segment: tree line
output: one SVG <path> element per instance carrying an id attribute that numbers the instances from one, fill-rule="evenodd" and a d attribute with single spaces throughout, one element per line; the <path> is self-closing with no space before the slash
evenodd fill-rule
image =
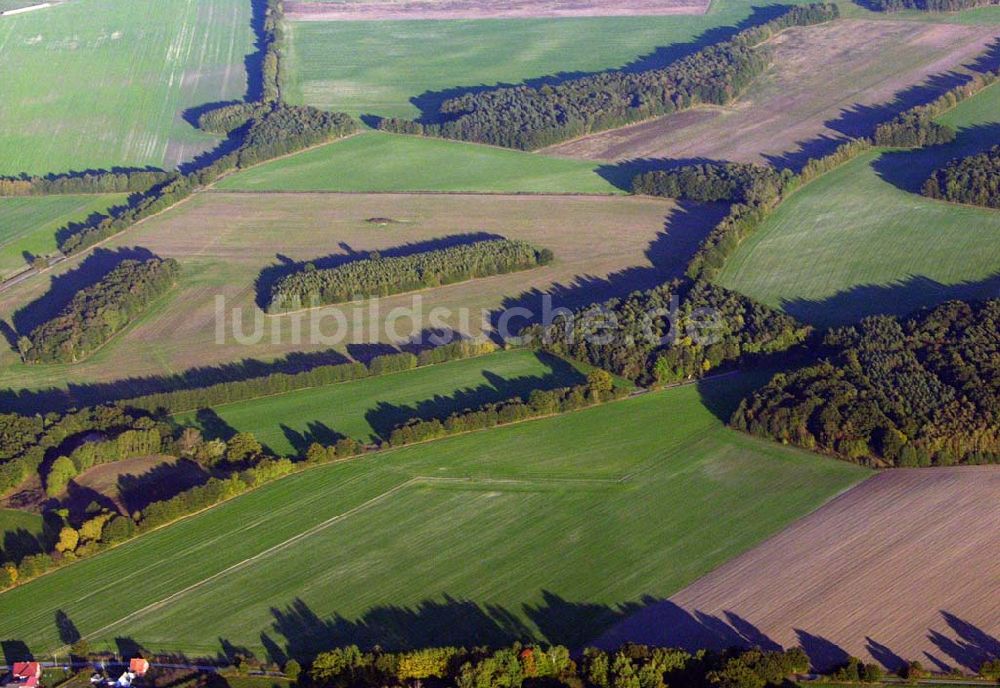
<path id="1" fill-rule="evenodd" d="M 730 423 L 753 434 L 835 454 L 849 460 L 877 466 L 913 466 L 1000 463 L 1000 379 L 995 372 L 1000 353 L 1000 299 L 978 303 L 952 301 L 904 320 L 883 315 L 866 318 L 859 325 L 831 330 L 823 341 L 830 358 L 794 372 L 778 375 L 742 403 Z"/>
<path id="2" fill-rule="evenodd" d="M 53 318 L 39 325 L 28 335 L 20 338 L 18 344 L 25 363 L 73 363 L 87 357 L 136 318 L 153 302 L 173 286 L 179 273 L 179 264 L 173 259 L 152 258 L 145 261 L 125 260 L 95 284 L 81 291 Z"/>
<path id="3" fill-rule="evenodd" d="M 273 285 L 268 308 L 271 313 L 376 296 L 383 296 L 528 269 L 551 262 L 553 255 L 549 249 L 539 249 L 522 240 L 498 239 L 465 244 L 398 257 L 385 258 L 374 252 L 367 259 L 352 261 L 331 269 L 318 269 L 310 262 L 301 270 L 284 277 Z"/>
<path id="4" fill-rule="evenodd" d="M 517 643 L 501 648 L 434 647 L 398 652 L 388 652 L 378 648 L 364 652 L 354 645 L 332 649 L 318 654 L 299 682 L 310 688 L 373 688 L 429 684 L 462 688 L 519 688 L 523 686 L 565 686 L 569 688 L 684 688 L 766 688 L 786 685 L 791 675 L 808 671 L 810 660 L 801 648 L 779 651 L 732 649 L 721 652 L 701 651 L 694 653 L 674 648 L 627 644 L 610 651 L 589 647 L 576 659 L 566 647 Z"/>
<path id="5" fill-rule="evenodd" d="M 612 376 L 604 370 L 594 370 L 589 373 L 585 384 L 551 390 L 533 389 L 527 401 L 518 396 L 499 402 L 486 404 L 478 408 L 454 413 L 444 419 L 434 418 L 414 418 L 394 428 L 390 434 L 389 445 L 395 447 L 442 438 L 447 436 L 505 425 L 531 419 L 580 409 L 627 396 L 629 390 L 615 386 Z"/>
<path id="6" fill-rule="evenodd" d="M 922 188 L 923 194 L 928 197 L 958 203 L 977 205 L 993 208 L 1000 208 L 1000 144 L 985 152 L 952 161 L 945 167 L 936 171 L 927 179 Z"/>
<path id="7" fill-rule="evenodd" d="M 896 12 L 904 10 L 918 10 L 930 12 L 954 12 L 963 10 L 1000 4 L 997 0 L 865 0 L 863 4 L 872 10 L 886 12 Z"/>
<path id="8" fill-rule="evenodd" d="M 104 170 L 80 173 L 53 174 L 42 176 L 32 176 L 24 175 L 9 177 L 0 177 L 0 196 L 34 196 L 39 195 L 128 193 L 143 192 L 155 185 L 163 182 L 172 177 L 172 173 L 157 169 L 117 169 L 109 171 Z"/>
<path id="9" fill-rule="evenodd" d="M 399 133 L 432 135 L 526 150 L 532 150 L 579 136 L 686 109 L 701 104 L 725 105 L 740 95 L 752 81 L 766 70 L 771 61 L 771 51 L 763 44 L 776 33 L 790 27 L 823 23 L 837 18 L 840 12 L 835 4 L 815 3 L 789 8 L 781 15 L 763 24 L 743 30 L 728 40 L 708 46 L 665 67 L 636 72 L 615 70 L 569 80 L 555 85 L 507 87 L 469 93 L 442 101 L 433 123 L 428 124 L 391 118 L 380 120 L 379 128 Z"/>

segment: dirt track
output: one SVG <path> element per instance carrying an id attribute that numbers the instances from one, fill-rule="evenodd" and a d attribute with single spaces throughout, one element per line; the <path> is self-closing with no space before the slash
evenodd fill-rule
<path id="1" fill-rule="evenodd" d="M 293 21 L 344 21 L 401 19 L 406 20 L 429 19 L 526 18 L 553 17 L 596 16 L 696 15 L 706 13 L 710 0 L 395 0 L 376 2 L 303 2 L 291 1 L 286 3 L 286 16 Z"/>
<path id="2" fill-rule="evenodd" d="M 917 659 L 933 671 L 955 666 L 967 671 L 976 669 L 984 657 L 1000 655 L 1000 501 L 1000 466 L 901 470 L 882 473 L 841 496 L 758 547 L 732 561 L 667 600 L 649 606 L 610 631 L 595 644 L 612 647 L 625 640 L 695 647 L 749 644 L 767 647 L 801 645 L 821 668 L 846 658 L 844 652 L 893 667 L 903 660 Z"/>
<path id="3" fill-rule="evenodd" d="M 848 135 L 868 135 L 874 124 L 887 116 L 881 109 L 868 106 L 890 103 L 898 92 L 924 83 L 928 76 L 947 73 L 973 61 L 1000 33 L 998 27 L 945 25 L 898 21 L 845 20 L 822 26 L 790 29 L 775 39 L 774 66 L 733 107 L 697 109 L 627 127 L 604 132 L 547 148 L 542 153 L 567 157 L 615 161 L 642 158 L 702 158 L 756 162 L 791 152 L 789 165 L 833 149 L 834 141 Z M 909 93 L 903 107 L 930 99 L 915 90 Z"/>

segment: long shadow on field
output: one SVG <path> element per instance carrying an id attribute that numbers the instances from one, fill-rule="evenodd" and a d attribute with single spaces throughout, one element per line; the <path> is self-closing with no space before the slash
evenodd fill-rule
<path id="1" fill-rule="evenodd" d="M 852 324 L 867 316 L 880 314 L 905 315 L 922 308 L 932 306 L 948 300 L 982 300 L 1000 297 L 1000 272 L 979 281 L 970 281 L 952 285 L 945 285 L 924 276 L 913 276 L 904 281 L 886 285 L 859 285 L 825 299 L 814 300 L 806 299 L 785 300 L 782 304 L 783 310 L 802 321 L 817 326 L 825 327 Z"/>
<path id="2" fill-rule="evenodd" d="M 329 350 L 311 353 L 292 353 L 286 357 L 270 361 L 247 359 L 223 365 L 198 367 L 174 375 L 125 378 L 111 383 L 69 384 L 67 389 L 55 388 L 36 390 L 0 390 L 0 409 L 28 414 L 65 411 L 70 408 L 131 399 L 140 396 L 186 389 L 198 389 L 225 382 L 233 382 L 280 373 L 292 374 L 307 371 L 322 366 L 347 363 L 348 359 L 340 352 Z"/>
<path id="3" fill-rule="evenodd" d="M 270 302 L 274 285 L 282 279 L 290 275 L 302 271 L 309 263 L 319 270 L 336 268 L 348 263 L 369 258 L 374 251 L 368 250 L 356 250 L 346 243 L 340 243 L 341 252 L 307 261 L 296 261 L 280 254 L 276 256 L 278 263 L 263 269 L 260 273 L 255 284 L 257 306 L 265 310 Z M 421 241 L 378 250 L 378 254 L 383 258 L 402 257 L 424 252 L 438 250 L 492 240 L 503 239 L 501 235 L 485 232 L 470 232 Z"/>
<path id="4" fill-rule="evenodd" d="M 682 276 L 687 265 L 704 238 L 718 223 L 728 210 L 727 204 L 699 204 L 679 201 L 666 219 L 664 228 L 650 244 L 644 255 L 652 265 L 630 267 L 604 277 L 592 275 L 578 275 L 569 284 L 555 283 L 543 290 L 536 288 L 515 297 L 506 298 L 501 307 L 490 314 L 490 324 L 502 339 L 515 335 L 528 324 L 550 323 L 561 308 L 573 310 L 613 298 L 625 296 L 634 291 L 654 288 Z M 614 236 L 594 236 L 594 242 L 614 241 Z"/>
<path id="5" fill-rule="evenodd" d="M 893 151 L 884 153 L 872 163 L 872 167 L 882 179 L 905 191 L 919 194 L 923 184 L 933 172 L 955 159 L 977 154 L 1000 144 L 1000 121 L 993 123 L 963 128 L 958 131 L 955 141 L 948 144 L 907 151 Z"/>
<path id="6" fill-rule="evenodd" d="M 53 317 L 70 302 L 78 292 L 95 284 L 125 260 L 148 260 L 155 255 L 145 248 L 136 247 L 112 250 L 100 249 L 95 251 L 75 269 L 52 278 L 48 292 L 38 299 L 22 308 L 13 315 L 13 326 L 20 335 L 26 336 L 39 325 Z"/>
<path id="7" fill-rule="evenodd" d="M 928 639 L 960 667 L 968 671 L 978 671 L 983 662 L 1000 658 L 1000 638 L 992 635 L 971 623 L 945 610 L 940 611 L 945 622 L 954 634 L 955 638 L 949 638 L 942 633 L 934 630 L 929 631 Z"/>
<path id="8" fill-rule="evenodd" d="M 890 671 L 897 671 L 905 666 L 907 662 L 904 658 L 897 654 L 888 647 L 876 641 L 870 637 L 865 637 L 865 649 L 872 657 L 877 662 Z"/>
<path id="9" fill-rule="evenodd" d="M 582 71 L 557 73 L 516 83 L 483 84 L 470 86 L 459 86 L 442 90 L 428 91 L 412 98 L 410 102 L 420 110 L 421 114 L 416 120 L 422 123 L 439 123 L 449 119 L 441 113 L 441 105 L 447 100 L 463 96 L 514 87 L 540 88 L 544 86 L 555 86 L 572 80 L 604 73 L 638 73 L 661 68 L 692 54 L 705 47 L 730 38 L 741 30 L 762 24 L 774 18 L 786 10 L 788 6 L 778 5 L 752 7 L 750 16 L 734 25 L 708 29 L 692 41 L 659 47 L 647 54 L 639 57 L 618 69 L 589 72 Z M 362 119 L 371 124 L 377 123 L 379 116 L 367 115 Z"/>
<path id="10" fill-rule="evenodd" d="M 126 514 L 131 514 L 144 509 L 150 504 L 157 501 L 164 501 L 184 491 L 203 484 L 209 479 L 209 475 L 198 463 L 185 459 L 172 463 L 163 463 L 141 474 L 125 474 L 118 477 L 117 483 L 119 498 L 126 510 Z"/>
<path id="11" fill-rule="evenodd" d="M 516 396 L 525 399 L 535 389 L 548 390 L 580 384 L 586 377 L 563 359 L 539 351 L 536 356 L 549 370 L 543 375 L 505 378 L 483 369 L 482 374 L 486 380 L 485 384 L 460 390 L 448 396 L 438 395 L 411 405 L 399 405 L 382 402 L 365 414 L 366 419 L 381 440 L 388 440 L 394 428 L 414 418 L 425 419 L 446 417 L 452 413 L 508 399 Z"/>
<path id="12" fill-rule="evenodd" d="M 318 443 L 324 446 L 332 446 L 339 440 L 345 438 L 343 434 L 336 431 L 321 421 L 309 421 L 304 431 L 300 431 L 283 424 L 279 426 L 286 439 L 299 455 L 305 455 L 306 451 L 311 444 Z"/>
<path id="13" fill-rule="evenodd" d="M 318 652 L 334 647 L 355 644 L 365 650 L 377 646 L 389 651 L 400 651 L 433 646 L 503 646 L 516 641 L 543 642 L 579 648 L 608 628 L 651 604 L 658 604 L 659 600 L 647 597 L 639 601 L 613 605 L 568 601 L 553 592 L 542 590 L 542 602 L 536 605 L 527 604 L 515 609 L 444 595 L 436 599 L 426 599 L 413 606 L 384 605 L 372 608 L 353 620 L 337 614 L 327 618 L 321 617 L 299 598 L 283 609 L 272 608 L 273 634 L 261 634 L 262 645 L 268 650 L 270 660 L 280 662 L 289 657 L 308 661 Z"/>
<path id="14" fill-rule="evenodd" d="M 32 661 L 34 657 L 27 645 L 23 641 L 17 640 L 2 640 L 0 643 L 0 650 L 2 650 L 5 664 L 10 667 L 14 662 L 27 661 Z"/>

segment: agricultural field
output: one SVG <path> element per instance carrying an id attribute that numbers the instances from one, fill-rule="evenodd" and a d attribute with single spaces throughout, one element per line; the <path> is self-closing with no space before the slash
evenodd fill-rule
<path id="1" fill-rule="evenodd" d="M 718 0 L 705 16 L 675 16 L 488 19 L 453 21 L 309 21 L 288 23 L 287 69 L 283 74 L 286 100 L 361 115 L 368 114 L 412 118 L 457 90 L 549 77 L 555 80 L 578 74 L 626 66 L 641 68 L 663 64 L 699 48 L 706 31 L 735 24 L 752 15 L 751 3 L 740 0 Z"/>
<path id="2" fill-rule="evenodd" d="M 0 508 L 0 551 L 4 551 L 6 538 L 20 531 L 24 531 L 33 536 L 41 535 L 43 528 L 43 520 L 41 515 L 20 510 Z"/>
<path id="3" fill-rule="evenodd" d="M 185 110 L 208 103 L 242 98 L 248 89 L 244 59 L 253 49 L 250 3 L 243 0 L 216 0 L 208 3 L 185 0 L 159 0 L 154 3 L 123 2 L 119 0 L 78 0 L 0 19 L 0 70 L 4 75 L 4 96 L 0 101 L 0 175 L 23 173 L 39 174 L 120 166 L 174 166 L 214 146 L 218 139 L 196 130 L 184 117 Z"/>
<path id="4" fill-rule="evenodd" d="M 380 644 L 390 649 L 435 643 L 498 642 L 526 636 L 577 646 L 594 638 L 620 618 L 673 593 L 870 474 L 865 469 L 742 436 L 723 427 L 717 415 L 727 413 L 744 386 L 732 377 L 638 397 L 554 418 L 529 422 L 310 469 L 3 594 L 0 637 L 18 637 L 36 654 L 61 645 L 53 617 L 61 609 L 93 646 L 107 646 L 123 635 L 145 647 L 214 656 L 222 642 L 249 648 L 259 655 L 298 654 L 340 643 Z"/>
<path id="5" fill-rule="evenodd" d="M 268 359 L 298 351 L 322 351 L 338 345 L 341 351 L 366 353 L 377 342 L 408 340 L 411 331 L 440 326 L 430 320 L 433 307 L 450 308 L 439 324 L 473 335 L 493 327 L 491 313 L 504 304 L 521 304 L 541 318 L 544 293 L 553 295 L 552 307 L 582 305 L 596 299 L 658 283 L 680 273 L 702 237 L 717 222 L 724 208 L 712 206 L 697 209 L 662 199 L 579 196 L 473 196 L 203 193 L 111 241 L 92 256 L 64 262 L 48 274 L 0 293 L 0 313 L 8 314 L 16 329 L 24 329 L 61 303 L 68 290 L 122 258 L 154 254 L 180 260 L 182 271 L 178 286 L 129 328 L 84 362 L 72 365 L 23 365 L 11 348 L 0 353 L 0 387 L 63 387 L 68 383 L 108 382 L 134 376 L 160 375 L 250 358 Z M 373 315 L 368 304 L 343 305 L 346 324 L 325 316 L 311 338 L 308 318 L 298 344 L 293 337 L 296 315 L 265 317 L 257 306 L 263 286 L 294 264 L 326 257 L 337 259 L 403 246 L 418 247 L 456 235 L 475 240 L 495 235 L 524 240 L 554 251 L 554 263 L 536 269 L 380 299 Z M 407 317 L 371 333 L 371 324 L 395 308 L 423 306 L 423 323 Z M 217 319 L 217 296 L 224 300 L 222 316 Z M 259 318 L 258 339 L 254 341 L 255 317 Z M 223 325 L 223 338 L 217 339 L 217 324 Z M 254 286 L 264 269 L 264 282 Z M 612 235 L 615 241 L 594 241 Z M 234 332 L 234 319 L 243 327 Z"/>
<path id="6" fill-rule="evenodd" d="M 622 640 L 716 648 L 753 637 L 764 646 L 802 646 L 818 666 L 824 669 L 853 655 L 894 669 L 916 657 L 931 671 L 973 671 L 996 651 L 996 640 L 990 640 L 1000 618 L 1000 600 L 995 593 L 997 528 L 969 526 L 996 516 L 995 497 L 1000 487 L 1000 472 L 992 466 L 937 469 L 896 470 L 884 472 L 834 500 L 760 546 L 726 564 L 665 601 L 651 605 L 607 633 L 600 642 L 613 647 Z"/>
<path id="7" fill-rule="evenodd" d="M 611 194 L 623 192 L 600 174 L 598 166 L 590 162 L 550 158 L 523 152 L 448 140 L 397 135 L 380 132 L 368 132 L 351 138 L 258 166 L 223 179 L 215 187 L 224 190 L 263 191 L 408 192 L 413 191 L 454 192 Z"/>
<path id="8" fill-rule="evenodd" d="M 870 135 L 876 123 L 891 113 L 928 99 L 927 94 L 946 90 L 986 48 L 1000 38 L 1000 26 L 952 25 L 865 19 L 847 19 L 824 25 L 789 29 L 774 39 L 774 66 L 730 107 L 706 107 L 588 136 L 544 149 L 545 154 L 597 160 L 622 161 L 646 158 L 699 159 L 769 162 L 794 167 L 828 152 L 847 136 Z"/>
<path id="9" fill-rule="evenodd" d="M 1000 138 L 1000 87 L 994 85 L 941 118 L 960 132 L 956 143 L 913 152 L 874 152 L 862 156 L 797 191 L 738 250 L 719 277 L 718 282 L 818 325 L 848 323 L 875 312 L 902 313 L 951 298 L 995 298 L 1000 292 L 1000 213 L 990 209 L 960 206 L 926 199 L 916 193 L 924 179 L 948 160 L 993 146 Z"/>
<path id="10" fill-rule="evenodd" d="M 710 4 L 709 0 L 674 0 L 667 2 L 652 0 L 617 0 L 613 2 L 599 2 L 595 0 L 550 0 L 543 2 L 528 0 L 504 0 L 500 2 L 486 2 L 482 0 L 335 0 L 294 0 L 287 5 L 288 18 L 300 21 L 348 21 L 398 19 L 429 20 L 519 17 L 641 16 L 699 14 L 706 12 Z"/>
<path id="11" fill-rule="evenodd" d="M 532 389 L 549 389 L 580 384 L 585 381 L 585 373 L 573 364 L 556 357 L 530 351 L 511 351 L 383 376 L 314 388 L 242 402 L 213 407 L 212 413 L 185 413 L 174 418 L 178 423 L 199 427 L 205 436 L 226 438 L 229 433 L 249 431 L 277 455 L 301 455 L 312 441 L 330 445 L 339 437 L 347 436 L 369 443 L 387 439 L 393 428 L 415 417 L 442 417 L 454 412 L 519 395 L 526 398 Z"/>
<path id="12" fill-rule="evenodd" d="M 123 194 L 101 195 L 67 195 L 0 198 L 0 279 L 24 268 L 28 263 L 27 256 L 44 256 L 57 252 L 56 231 L 68 223 L 83 220 L 92 213 L 101 212 L 112 206 L 122 202 L 127 197 Z"/>

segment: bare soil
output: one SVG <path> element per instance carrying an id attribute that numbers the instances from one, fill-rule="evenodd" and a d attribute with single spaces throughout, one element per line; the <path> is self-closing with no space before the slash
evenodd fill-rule
<path id="1" fill-rule="evenodd" d="M 665 601 L 652 604 L 608 632 L 597 644 L 612 647 L 622 640 L 695 647 L 740 644 L 767 647 L 802 646 L 820 669 L 844 660 L 848 653 L 895 669 L 905 660 L 919 660 L 927 669 L 975 671 L 986 656 L 1000 656 L 1000 561 L 996 556 L 1000 543 L 1000 466 L 923 469 L 898 469 L 881 473 L 844 494 L 761 545 L 730 562 Z"/>
<path id="2" fill-rule="evenodd" d="M 701 108 L 559 144 L 543 150 L 544 154 L 600 160 L 619 161 L 644 158 L 707 159 L 759 162 L 785 156 L 800 159 L 827 152 L 847 135 L 867 135 L 875 123 L 887 117 L 884 110 L 870 106 L 892 103 L 898 93 L 925 83 L 931 75 L 959 74 L 1000 35 L 1000 27 L 944 25 L 899 21 L 843 20 L 826 25 L 791 29 L 774 38 L 774 66 L 734 106 L 723 108 Z M 922 91 L 913 90 L 903 96 L 905 101 L 920 98 Z"/>
<path id="3" fill-rule="evenodd" d="M 580 16 L 641 16 L 664 15 L 697 15 L 706 13 L 710 0 L 402 0 L 375 2 L 301 2 L 291 1 L 286 3 L 286 16 L 295 21 L 324 21 L 448 19 L 571 17 Z"/>

